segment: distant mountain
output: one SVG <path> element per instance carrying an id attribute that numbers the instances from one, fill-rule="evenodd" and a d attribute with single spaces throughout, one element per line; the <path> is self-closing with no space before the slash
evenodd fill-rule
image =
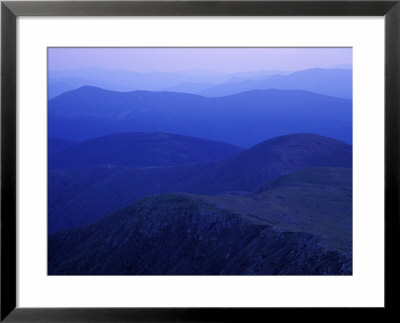
<path id="1" fill-rule="evenodd" d="M 103 88 L 114 91 L 132 91 L 136 89 L 128 84 L 119 84 L 118 82 L 114 83 L 108 80 L 103 80 L 93 79 L 78 77 L 66 77 L 64 78 L 49 78 L 48 83 L 48 100 L 52 99 L 66 92 L 77 89 L 83 86 L 91 86 Z"/>
<path id="2" fill-rule="evenodd" d="M 282 187 L 250 197 L 220 196 L 202 196 L 179 193 L 150 196 L 112 214 L 93 224 L 77 229 L 59 232 L 49 236 L 49 254 L 48 275 L 322 275 L 348 275 L 352 273 L 351 249 L 352 230 L 351 225 L 351 187 L 331 185 L 325 183 L 311 184 L 307 183 L 302 188 Z M 329 169 L 330 174 L 336 170 Z"/>
<path id="3" fill-rule="evenodd" d="M 198 93 L 215 85 L 208 83 L 180 83 L 180 84 L 170 87 L 164 89 L 164 91 L 175 92 L 187 93 L 194 94 Z"/>
<path id="4" fill-rule="evenodd" d="M 198 94 L 210 97 L 214 97 L 225 96 L 246 91 L 258 89 L 270 89 L 293 90 L 303 90 L 341 98 L 352 99 L 352 70 L 348 69 L 326 69 L 316 68 L 295 72 L 288 75 L 275 75 L 264 79 L 252 80 L 245 80 L 241 82 L 231 83 L 225 83 L 211 87 L 200 92 Z"/>
<path id="5" fill-rule="evenodd" d="M 54 232 L 62 229 L 71 228 L 90 223 L 102 217 L 147 195 L 169 192 L 182 192 L 204 194 L 217 194 L 226 193 L 238 195 L 248 195 L 258 190 L 273 179 L 300 169 L 315 167 L 352 167 L 352 147 L 342 142 L 321 136 L 304 134 L 284 136 L 266 141 L 225 160 L 196 164 L 171 167 L 144 167 L 138 168 L 107 166 L 94 168 L 86 170 L 57 170 L 49 171 L 49 232 Z"/>
<path id="6" fill-rule="evenodd" d="M 209 89 L 222 84 L 226 85 L 251 80 L 255 80 L 264 79 L 278 74 L 281 75 L 287 75 L 292 72 L 285 71 L 271 70 L 269 71 L 245 72 L 230 74 L 226 75 L 226 80 L 222 79 L 218 80 L 218 84 L 207 83 L 201 82 L 181 83 L 174 86 L 163 89 L 164 91 L 185 93 L 194 94 L 198 94 L 208 90 Z"/>
<path id="7" fill-rule="evenodd" d="M 226 81 L 221 83 L 226 83 L 224 84 L 232 83 L 236 83 L 241 82 L 247 80 L 252 80 L 263 79 L 276 75 L 287 75 L 293 73 L 293 71 L 273 70 L 267 70 L 269 71 L 248 72 L 237 73 L 233 75 Z"/>
<path id="8" fill-rule="evenodd" d="M 92 87 L 83 87 L 76 90 L 65 93 L 49 101 L 49 136 L 69 140 L 80 141 L 119 132 L 166 132 L 224 142 L 243 147 L 249 147 L 264 140 L 289 133 L 304 132 L 314 133 L 335 138 L 350 143 L 352 142 L 352 101 L 326 96 L 304 91 L 256 90 L 225 97 L 211 98 L 182 93 L 137 91 L 131 92 L 114 92 Z"/>
<path id="9" fill-rule="evenodd" d="M 265 71 L 237 73 L 226 73 L 208 70 L 192 70 L 165 72 L 153 71 L 142 72 L 130 70 L 114 69 L 109 69 L 92 67 L 90 68 L 82 68 L 66 70 L 49 70 L 48 75 L 50 79 L 57 80 L 61 80 L 66 78 L 83 79 L 92 80 L 98 82 L 104 82 L 118 84 L 124 87 L 129 86 L 136 89 L 153 91 L 162 89 L 168 87 L 187 82 L 206 83 L 216 84 L 227 80 L 235 76 L 250 77 L 260 75 L 266 75 L 277 74 L 277 71 Z"/>
<path id="10" fill-rule="evenodd" d="M 342 64 L 327 69 L 317 68 L 294 72 L 284 71 L 265 71 L 230 73 L 218 73 L 210 71 L 190 71 L 170 73 L 164 72 L 149 72 L 145 73 L 121 70 L 112 70 L 97 68 L 89 68 L 60 71 L 49 71 L 48 95 L 50 99 L 68 91 L 74 90 L 83 86 L 94 86 L 114 91 L 127 92 L 136 90 L 155 91 L 166 91 L 198 94 L 211 97 L 224 96 L 257 89 L 272 89 L 303 90 L 350 99 L 352 98 L 352 64 Z"/>
<path id="11" fill-rule="evenodd" d="M 69 148 L 77 144 L 77 142 L 75 142 L 64 140 L 62 139 L 49 137 L 48 140 L 48 152 L 49 156 L 53 156 L 53 155 Z"/>
<path id="12" fill-rule="evenodd" d="M 79 88 L 79 86 L 75 86 L 64 80 L 58 80 L 52 81 L 54 80 L 49 80 L 48 83 L 48 99 L 51 99 L 61 94 L 71 90 L 76 90 L 74 89 Z"/>
<path id="13" fill-rule="evenodd" d="M 73 80 L 86 80 L 87 83 L 82 83 L 80 86 L 88 85 L 93 86 L 98 86 L 117 91 L 134 90 L 159 90 L 185 82 L 190 82 L 203 79 L 200 75 L 193 76 L 182 73 L 156 72 L 145 72 L 147 73 L 124 70 L 114 70 L 99 68 L 81 68 L 83 69 L 67 70 L 49 70 L 49 79 L 53 81 L 62 81 L 66 79 Z M 110 84 L 113 88 L 109 88 Z"/>
<path id="14" fill-rule="evenodd" d="M 99 165 L 111 165 L 135 167 L 174 166 L 185 164 L 206 162 L 216 160 L 225 159 L 242 151 L 242 148 L 219 142 L 184 136 L 162 133 L 119 133 L 90 140 L 83 142 L 52 156 L 49 160 L 49 168 L 61 168 L 74 169 L 87 168 Z"/>
<path id="15" fill-rule="evenodd" d="M 175 72 L 140 72 L 125 70 L 115 70 L 100 68 L 79 68 L 81 69 L 63 70 L 49 70 L 48 75 L 49 82 L 48 87 L 48 92 L 49 100 L 65 92 L 73 90 L 83 86 L 95 86 L 114 91 L 131 91 L 136 90 L 159 91 L 171 88 L 170 91 L 189 93 L 195 93 L 218 84 L 235 80 L 242 80 L 266 77 L 277 74 L 287 74 L 290 72 L 284 71 L 272 70 L 248 72 L 227 73 L 205 70 L 191 70 Z"/>

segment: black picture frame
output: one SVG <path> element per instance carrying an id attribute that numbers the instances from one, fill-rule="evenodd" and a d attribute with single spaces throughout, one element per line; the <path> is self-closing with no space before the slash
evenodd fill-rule
<path id="1" fill-rule="evenodd" d="M 400 225 L 399 211 L 400 147 L 399 135 L 400 117 L 400 0 L 360 1 L 334 1 L 330 0 L 302 1 L 265 1 L 72 1 L 61 2 L 55 1 L 38 2 L 34 1 L 2 1 L 1 6 L 1 197 L 1 322 L 190 322 L 229 322 L 238 321 L 243 322 L 264 321 L 270 313 L 279 315 L 279 319 L 295 315 L 296 319 L 331 318 L 343 319 L 343 315 L 354 313 L 365 315 L 372 319 L 384 320 L 383 315 L 393 315 L 399 305 L 398 289 L 399 285 Z M 16 133 L 16 20 L 18 16 L 384 16 L 385 22 L 385 307 L 372 309 L 350 308 L 263 308 L 234 308 L 86 308 L 16 308 L 17 291 L 16 280 L 16 184 Z"/>

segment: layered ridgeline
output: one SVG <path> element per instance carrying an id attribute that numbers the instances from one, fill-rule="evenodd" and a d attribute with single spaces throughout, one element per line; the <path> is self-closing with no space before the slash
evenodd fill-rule
<path id="1" fill-rule="evenodd" d="M 304 91 L 290 90 L 257 90 L 221 97 L 209 98 L 202 96 L 182 93 L 137 91 L 131 92 L 115 92 L 87 86 L 63 94 L 49 101 L 49 136 L 66 140 L 81 141 L 119 132 L 163 132 L 195 137 L 224 142 L 237 146 L 248 148 L 267 139 L 290 133 L 307 132 L 327 136 L 350 143 L 352 142 L 352 101 Z"/>
<path id="2" fill-rule="evenodd" d="M 185 73 L 164 73 L 160 72 L 140 73 L 131 71 L 113 70 L 90 68 L 65 71 L 49 71 L 49 100 L 68 91 L 74 90 L 85 85 L 94 86 L 114 91 L 132 91 L 136 90 L 182 92 L 207 96 L 225 96 L 251 90 L 264 89 L 279 89 L 302 90 L 338 97 L 352 99 L 352 73 L 351 66 L 339 66 L 328 69 L 316 68 L 293 72 L 272 70 L 266 71 L 233 73 L 229 74 L 207 71 L 189 71 Z"/>
<path id="3" fill-rule="evenodd" d="M 53 275 L 317 275 L 339 275 L 352 273 L 351 248 L 352 243 L 351 182 L 351 170 L 343 168 L 312 168 L 292 173 L 265 185 L 272 188 L 261 188 L 257 193 L 247 197 L 225 195 L 205 196 L 182 193 L 170 193 L 147 197 L 102 219 L 95 223 L 81 228 L 59 232 L 49 236 L 49 251 L 48 274 Z"/>
<path id="4" fill-rule="evenodd" d="M 124 160 L 113 159 L 114 165 L 108 160 L 98 159 L 98 164 L 92 162 L 104 152 L 108 157 L 111 142 L 113 151 L 122 151 L 126 144 L 124 140 L 112 140 L 114 135 L 83 143 L 85 149 L 82 154 L 77 153 L 70 158 L 64 153 L 80 147 L 80 144 L 54 155 L 55 160 L 65 158 L 65 166 L 71 166 L 75 169 L 54 169 L 49 171 L 49 232 L 54 232 L 91 223 L 106 215 L 139 199 L 148 195 L 170 192 L 181 192 L 212 195 L 221 194 L 248 196 L 253 194 L 270 183 L 274 179 L 297 170 L 320 167 L 352 168 L 352 149 L 350 145 L 330 138 L 308 134 L 288 135 L 265 141 L 247 150 L 235 153 L 238 148 L 218 143 L 209 143 L 203 148 L 223 147 L 226 151 L 221 148 L 220 153 L 225 159 L 208 162 L 195 162 L 193 151 L 199 152 L 198 144 L 203 142 L 199 139 L 163 134 L 148 134 L 146 148 L 156 144 L 159 156 L 169 156 L 174 152 L 180 157 L 174 160 L 190 160 L 192 164 L 178 165 L 165 165 L 165 159 L 161 159 L 162 165 L 156 167 L 154 158 L 147 159 L 147 166 L 144 162 L 138 167 L 128 167 Z M 182 143 L 191 143 L 193 146 L 188 158 L 181 154 L 182 150 L 171 150 L 171 147 L 179 147 L 176 141 L 179 137 Z M 88 166 L 88 157 L 85 150 L 93 152 L 90 161 L 91 167 L 76 167 L 80 164 Z M 142 140 L 135 133 L 128 138 Z M 165 139 L 161 145 L 157 145 L 160 136 Z M 168 138 L 175 144 L 164 142 Z M 133 147 L 138 147 L 133 142 L 129 141 Z M 99 147 L 98 143 L 103 143 L 103 148 Z M 141 155 L 138 149 L 136 154 Z"/>
<path id="5" fill-rule="evenodd" d="M 192 91 L 197 92 L 222 83 L 228 83 L 256 78 L 264 78 L 278 74 L 289 74 L 289 72 L 276 70 L 258 71 L 253 72 L 223 73 L 213 71 L 201 70 L 195 70 L 183 72 L 139 72 L 123 70 L 98 68 L 83 68 L 68 70 L 49 70 L 48 76 L 49 80 L 49 99 L 68 91 L 73 90 L 85 85 L 95 86 L 114 91 L 125 91 L 142 90 L 153 91 L 168 90 L 174 87 L 176 92 Z"/>
<path id="6" fill-rule="evenodd" d="M 352 99 L 352 70 L 346 69 L 326 69 L 316 68 L 296 72 L 286 75 L 276 75 L 265 78 L 245 80 L 233 83 L 225 83 L 197 92 L 198 94 L 211 97 L 224 96 L 251 90 L 258 89 L 303 90 L 341 98 Z"/>

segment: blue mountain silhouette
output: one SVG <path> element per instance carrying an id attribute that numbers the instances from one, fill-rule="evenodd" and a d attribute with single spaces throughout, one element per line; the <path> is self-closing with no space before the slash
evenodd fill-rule
<path id="1" fill-rule="evenodd" d="M 198 92 L 201 95 L 213 97 L 224 96 L 246 91 L 257 89 L 271 89 L 294 90 L 303 90 L 331 96 L 352 99 L 352 70 L 346 69 L 326 69 L 316 68 L 295 72 L 288 75 L 276 75 L 263 79 L 252 79 L 234 83 L 223 83 Z"/>
<path id="2" fill-rule="evenodd" d="M 69 140 L 80 141 L 119 132 L 165 132 L 219 141 L 242 147 L 249 147 L 264 140 L 289 133 L 307 132 L 327 136 L 350 143 L 352 142 L 352 101 L 304 91 L 280 90 L 254 90 L 224 97 L 208 98 L 197 95 L 169 92 L 150 92 L 146 91 L 116 92 L 86 86 L 76 90 L 65 93 L 49 101 L 49 136 Z"/>

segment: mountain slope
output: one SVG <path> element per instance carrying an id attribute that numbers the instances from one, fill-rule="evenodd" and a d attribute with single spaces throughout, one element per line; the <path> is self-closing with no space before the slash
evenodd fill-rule
<path id="1" fill-rule="evenodd" d="M 275 228 L 263 221 L 228 210 L 203 201 L 201 197 L 184 194 L 166 194 L 145 198 L 126 208 L 120 210 L 94 224 L 78 229 L 60 232 L 49 236 L 49 253 L 48 274 L 53 275 L 218 275 L 278 275 L 351 274 L 351 258 L 337 251 L 328 249 L 320 245 L 320 237 L 309 233 L 282 231 Z"/>
<path id="2" fill-rule="evenodd" d="M 225 161 L 221 161 L 218 165 L 214 165 L 207 176 L 202 175 L 199 179 L 198 186 L 207 188 L 203 193 L 209 193 L 212 186 L 212 192 L 218 192 L 230 190 L 238 190 L 253 191 L 268 180 L 272 179 L 299 169 L 314 167 L 352 167 L 352 147 L 342 142 L 326 137 L 310 134 L 295 134 L 293 135 L 287 135 L 268 140 L 256 145 L 249 149 Z M 196 180 L 191 181 L 196 183 Z"/>
<path id="3" fill-rule="evenodd" d="M 80 141 L 119 132 L 165 132 L 225 142 L 242 147 L 250 147 L 264 140 L 289 133 L 307 132 L 328 136 L 350 143 L 352 142 L 352 101 L 302 91 L 260 90 L 241 93 L 225 97 L 209 98 L 190 94 L 167 92 L 148 92 L 144 91 L 126 92 L 114 92 L 92 87 L 83 87 L 73 91 L 65 93 L 49 101 L 49 136 Z"/>
<path id="4" fill-rule="evenodd" d="M 286 175 L 270 181 L 257 190 L 257 192 L 261 192 L 266 191 L 272 189 L 276 187 L 291 186 L 299 185 L 299 183 L 305 184 L 322 185 L 339 186 L 343 186 L 352 187 L 352 168 L 348 164 L 347 168 L 332 168 L 326 167 L 308 168 L 293 172 Z"/>
<path id="5" fill-rule="evenodd" d="M 211 87 L 202 91 L 198 92 L 198 94 L 211 97 L 225 96 L 246 91 L 258 89 L 270 89 L 293 90 L 303 90 L 331 96 L 339 97 L 348 99 L 352 99 L 352 70 L 344 69 L 326 69 L 316 68 L 295 72 L 288 75 L 275 75 L 264 79 L 254 80 L 245 80 L 241 82 L 233 83 L 225 83 Z"/>
<path id="6" fill-rule="evenodd" d="M 98 165 L 111 165 L 135 167 L 174 166 L 183 164 L 198 163 L 228 158 L 235 154 L 239 153 L 243 149 L 228 144 L 184 136 L 162 133 L 120 133 L 89 140 L 74 146 L 55 155 L 49 159 L 49 169 L 60 168 L 75 169 L 92 167 Z"/>
<path id="7" fill-rule="evenodd" d="M 49 137 L 48 140 L 48 152 L 49 156 L 53 156 L 55 154 L 72 147 L 78 143 L 76 142 L 75 142 L 64 140 L 62 139 Z"/>
<path id="8" fill-rule="evenodd" d="M 184 192 L 202 194 L 217 194 L 229 192 L 231 194 L 248 194 L 257 190 L 271 180 L 300 169 L 314 167 L 352 167 L 352 147 L 346 144 L 326 137 L 307 134 L 297 134 L 284 136 L 263 142 L 226 160 L 204 163 L 171 167 L 147 167 L 137 168 L 104 166 L 85 170 L 57 170 L 49 171 L 49 232 L 54 232 L 62 229 L 71 228 L 90 223 L 102 217 L 147 195 L 169 192 Z"/>
<path id="9" fill-rule="evenodd" d="M 331 250 L 337 251 L 351 256 L 352 248 L 352 170 L 347 168 L 317 167 L 299 170 L 273 180 L 274 185 L 268 189 L 264 188 L 257 193 L 244 196 L 221 195 L 207 196 L 197 196 L 201 201 L 211 204 L 220 209 L 225 209 L 240 214 L 246 218 L 264 222 L 282 231 L 303 232 L 321 236 L 320 244 Z"/>

